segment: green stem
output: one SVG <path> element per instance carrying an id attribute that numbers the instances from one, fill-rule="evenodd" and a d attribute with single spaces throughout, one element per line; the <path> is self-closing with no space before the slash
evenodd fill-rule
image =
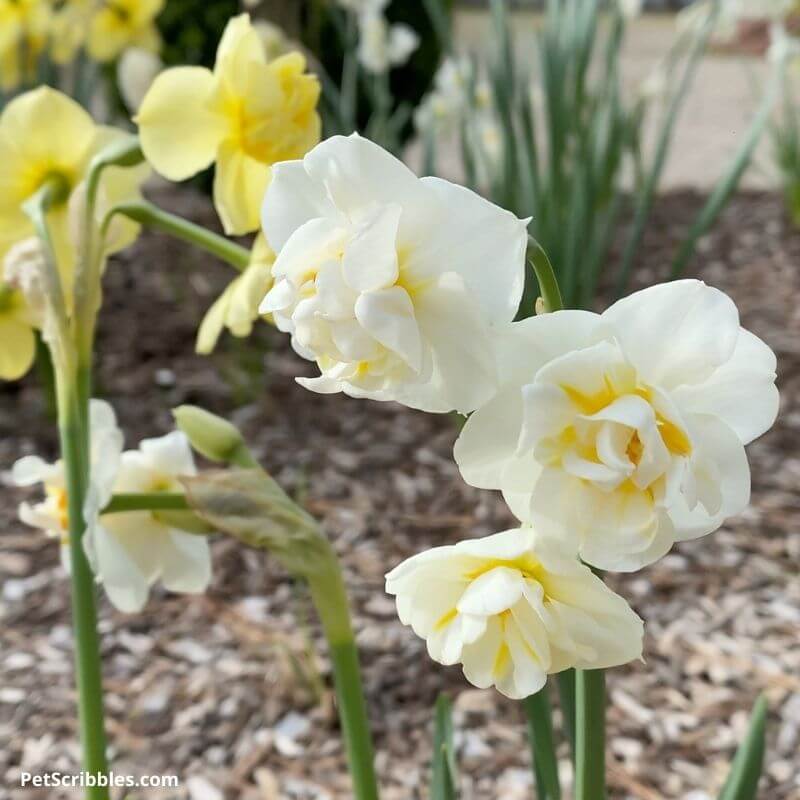
<path id="1" fill-rule="evenodd" d="M 83 515 L 83 508 L 88 479 L 88 460 L 86 452 L 87 433 L 83 421 L 87 415 L 81 412 L 76 391 L 65 382 L 62 375 L 59 381 L 59 428 L 62 456 L 66 475 L 72 590 L 72 616 L 75 641 L 75 664 L 78 695 L 79 725 L 83 756 L 83 769 L 90 774 L 104 774 L 108 773 L 104 719 L 100 647 L 96 624 L 95 589 L 94 578 L 85 556 L 82 541 L 85 525 Z M 86 800 L 108 800 L 109 794 L 105 787 L 86 788 Z"/>
<path id="2" fill-rule="evenodd" d="M 172 510 L 183 511 L 191 509 L 183 493 L 119 493 L 114 495 L 101 513 L 106 514 L 135 511 L 151 511 Z"/>
<path id="3" fill-rule="evenodd" d="M 313 601 L 319 615 L 330 650 L 339 715 L 345 741 L 349 766 L 353 784 L 353 795 L 356 800 L 377 800 L 379 795 L 374 767 L 374 755 L 360 672 L 358 653 L 352 628 L 346 591 L 336 557 L 331 549 L 330 568 L 325 576 L 319 576 L 309 584 Z"/>
<path id="4" fill-rule="evenodd" d="M 547 800 L 560 800 L 561 796 L 552 720 L 552 713 L 546 685 L 539 692 L 526 698 L 523 702 L 528 721 L 529 739 L 531 743 L 534 769 L 535 775 L 539 776 L 546 793 Z"/>
<path id="5" fill-rule="evenodd" d="M 606 796 L 605 785 L 605 689 L 603 670 L 577 670 L 576 675 L 576 744 L 575 767 L 575 800 L 604 800 Z"/>
<path id="6" fill-rule="evenodd" d="M 240 271 L 244 270 L 250 262 L 250 252 L 245 248 L 225 238 L 178 216 L 165 211 L 146 201 L 141 201 L 116 205 L 108 212 L 103 223 L 103 235 L 114 215 L 120 214 L 140 224 L 163 231 L 177 238 L 192 244 L 216 256 Z"/>

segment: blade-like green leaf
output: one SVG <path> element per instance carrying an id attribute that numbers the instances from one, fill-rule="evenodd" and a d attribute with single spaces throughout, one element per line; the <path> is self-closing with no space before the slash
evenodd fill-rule
<path id="1" fill-rule="evenodd" d="M 552 720 L 552 714 L 546 684 L 539 692 L 526 698 L 523 703 L 527 718 L 529 738 L 531 745 L 534 773 L 537 785 L 539 800 L 560 800 L 561 796 Z"/>
<path id="2" fill-rule="evenodd" d="M 567 669 L 557 674 L 557 680 L 559 696 L 562 713 L 564 732 L 570 743 L 572 755 L 574 760 L 575 746 L 575 669 Z"/>
<path id="3" fill-rule="evenodd" d="M 765 94 L 760 107 L 745 137 L 737 150 L 727 171 L 720 180 L 693 224 L 686 238 L 673 261 L 670 277 L 675 278 L 680 276 L 694 252 L 698 241 L 714 223 L 736 188 L 770 119 L 779 91 L 783 76 L 783 66 L 779 65 L 775 69 L 769 88 Z"/>
<path id="4" fill-rule="evenodd" d="M 431 800 L 455 800 L 457 793 L 456 789 L 457 779 L 453 741 L 452 705 L 450 699 L 445 694 L 440 694 L 436 701 L 435 712 L 434 745 L 432 760 Z"/>
<path id="5" fill-rule="evenodd" d="M 762 694 L 755 703 L 747 733 L 736 754 L 727 780 L 719 796 L 719 800 L 755 800 L 759 781 L 762 771 L 765 747 L 765 731 L 768 706 L 765 698 Z"/>

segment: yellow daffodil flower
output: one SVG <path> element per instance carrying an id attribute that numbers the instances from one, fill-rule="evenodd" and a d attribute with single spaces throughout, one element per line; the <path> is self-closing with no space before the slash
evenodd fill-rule
<path id="1" fill-rule="evenodd" d="M 246 13 L 230 21 L 220 42 L 214 71 L 199 67 L 180 67 L 167 70 L 159 75 L 142 103 L 137 119 L 143 151 L 155 170 L 171 180 L 184 180 L 216 162 L 214 194 L 215 204 L 227 234 L 241 234 L 258 229 L 261 203 L 275 162 L 300 158 L 319 141 L 320 119 L 316 109 L 320 88 L 316 77 L 305 73 L 305 58 L 297 51 L 271 61 L 267 59 L 263 42 Z"/>
<path id="2" fill-rule="evenodd" d="M 154 20 L 163 9 L 165 0 L 105 0 L 91 19 L 88 33 L 87 48 L 90 56 L 97 61 L 106 62 L 115 59 L 127 47 L 133 46 L 156 52 L 160 49 L 161 41 Z"/>
<path id="3" fill-rule="evenodd" d="M 93 156 L 116 137 L 125 135 L 122 131 L 98 126 L 84 109 L 70 98 L 48 87 L 41 87 L 18 97 L 8 104 L 0 117 L 0 201 L 0 260 L 14 244 L 34 235 L 33 227 L 22 206 L 49 179 L 56 177 L 62 180 L 66 191 L 63 198 L 50 209 L 47 220 L 56 259 L 65 287 L 69 286 L 75 262 L 78 228 L 75 218 L 79 212 L 86 172 Z M 134 198 L 147 170 L 142 168 L 126 169 L 114 167 L 106 170 L 99 188 L 97 209 L 99 214 L 113 203 Z M 111 241 L 107 243 L 107 252 L 113 252 L 129 244 L 139 231 L 136 225 L 115 222 L 110 233 Z"/>
<path id="4" fill-rule="evenodd" d="M 97 7 L 96 0 L 67 0 L 55 11 L 50 28 L 50 55 L 57 64 L 67 64 L 74 59 L 78 51 L 85 43 L 92 16 Z"/>
<path id="5" fill-rule="evenodd" d="M 46 43 L 51 16 L 50 4 L 45 0 L 0 0 L 0 89 L 7 91 L 15 89 L 22 83 L 30 81 L 35 77 L 38 58 Z"/>
<path id="6" fill-rule="evenodd" d="M 261 316 L 258 310 L 259 304 L 273 283 L 272 271 L 275 255 L 267 243 L 263 234 L 259 234 L 254 243 L 249 266 L 230 283 L 206 314 L 199 329 L 196 347 L 197 353 L 208 354 L 213 351 L 222 332 L 226 328 L 236 337 L 243 338 L 250 335 L 254 322 Z"/>
<path id="7" fill-rule="evenodd" d="M 27 306 L 21 292 L 6 284 L 0 283 L 0 343 L 0 380 L 17 380 L 27 373 L 33 362 L 35 354 L 35 340 L 33 315 Z"/>

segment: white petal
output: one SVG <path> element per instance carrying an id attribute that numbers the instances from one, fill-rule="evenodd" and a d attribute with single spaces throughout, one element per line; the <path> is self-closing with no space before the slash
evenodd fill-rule
<path id="1" fill-rule="evenodd" d="M 740 328 L 734 351 L 729 360 L 712 373 L 708 379 L 699 384 L 678 387 L 672 394 L 674 400 L 684 411 L 717 416 L 729 425 L 745 445 L 768 430 L 774 422 L 779 408 L 779 396 L 775 382 L 776 358 L 772 350 L 760 339 L 745 329 Z"/>
<path id="2" fill-rule="evenodd" d="M 400 401 L 410 406 L 431 411 L 455 410 L 464 413 L 474 410 L 493 396 L 497 389 L 497 376 L 493 338 L 476 302 L 457 273 L 446 273 L 433 285 L 416 295 L 414 304 L 418 323 L 424 339 L 430 346 L 433 359 L 433 374 L 428 385 L 416 395 L 410 393 Z"/>
<path id="3" fill-rule="evenodd" d="M 267 314 L 286 310 L 294 303 L 295 297 L 295 289 L 287 278 L 283 278 L 276 281 L 273 287 L 267 293 L 258 308 L 260 314 Z"/>
<path id="4" fill-rule="evenodd" d="M 146 458 L 151 468 L 159 472 L 175 476 L 185 476 L 197 474 L 191 447 L 185 434 L 180 431 L 174 431 L 164 436 L 143 440 L 140 444 L 140 451 Z"/>
<path id="5" fill-rule="evenodd" d="M 191 534 L 173 529 L 169 529 L 159 546 L 162 583 L 169 591 L 180 593 L 203 593 L 211 580 L 211 557 L 208 542 L 204 536 Z"/>
<path id="6" fill-rule="evenodd" d="M 149 591 L 149 582 L 118 540 L 101 525 L 96 525 L 86 531 L 83 541 L 86 554 L 98 580 L 102 583 L 107 594 L 113 605 L 123 612 L 132 613 L 140 611 L 146 603 Z"/>
<path id="7" fill-rule="evenodd" d="M 262 209 L 262 228 L 269 243 L 274 252 L 279 253 L 296 230 L 311 219 L 326 217 L 337 218 L 337 212 L 327 195 L 323 184 L 312 179 L 306 170 L 303 160 L 280 162 L 272 166 L 272 176 L 264 198 Z"/>
<path id="8" fill-rule="evenodd" d="M 448 212 L 447 220 L 437 228 L 435 234 L 418 249 L 411 252 L 407 266 L 410 273 L 429 272 L 429 267 L 423 267 L 419 262 L 423 261 L 428 265 L 437 265 L 440 271 L 457 271 L 477 298 L 488 320 L 494 323 L 510 323 L 516 315 L 523 292 L 526 268 L 525 259 L 527 244 L 527 223 L 468 189 L 438 178 L 431 177 L 420 180 Z"/>
<path id="9" fill-rule="evenodd" d="M 696 280 L 680 280 L 651 287 L 635 293 L 615 303 L 602 316 L 603 321 L 610 324 L 625 353 L 646 381 L 670 389 L 683 384 L 697 383 L 706 380 L 714 370 L 726 362 L 734 351 L 739 329 L 738 310 L 727 295 Z"/>
<path id="10" fill-rule="evenodd" d="M 499 614 L 511 608 L 521 597 L 523 589 L 523 580 L 519 570 L 500 566 L 489 570 L 473 580 L 462 594 L 457 606 L 459 613 L 485 617 Z"/>
<path id="11" fill-rule="evenodd" d="M 395 285 L 398 277 L 398 264 L 396 244 L 398 230 L 402 209 L 397 203 L 372 208 L 359 222 L 356 231 L 346 244 L 342 261 L 342 268 L 345 281 L 354 290 L 360 292 L 369 292 Z"/>
<path id="12" fill-rule="evenodd" d="M 304 161 L 305 169 L 317 185 L 324 186 L 333 204 L 346 215 L 355 214 L 372 204 L 399 204 L 403 210 L 398 236 L 400 245 L 407 241 L 418 241 L 421 233 L 441 221 L 439 204 L 434 196 L 406 165 L 376 144 L 353 133 L 350 137 L 334 136 L 322 142 L 306 155 Z"/>
<path id="13" fill-rule="evenodd" d="M 44 482 L 50 479 L 54 474 L 63 471 L 57 464 L 49 464 L 38 456 L 25 456 L 14 463 L 11 474 L 14 484 L 21 487 L 34 485 L 40 482 Z"/>
<path id="14" fill-rule="evenodd" d="M 454 457 L 464 480 L 472 486 L 516 492 L 531 492 L 541 469 L 530 452 L 518 452 L 517 445 L 522 424 L 522 393 L 516 386 L 501 392 L 493 399 L 470 415 L 463 427 L 454 447 Z"/>
<path id="15" fill-rule="evenodd" d="M 565 310 L 530 317 L 499 330 L 497 350 L 500 375 L 503 383 L 523 385 L 531 382 L 539 369 L 553 359 L 575 350 L 581 349 L 595 343 L 600 325 L 600 316 L 588 311 Z"/>
<path id="16" fill-rule="evenodd" d="M 712 514 L 699 503 L 691 512 L 685 505 L 670 507 L 669 514 L 675 526 L 677 540 L 693 539 L 717 529 L 725 519 L 739 513 L 747 507 L 750 497 L 750 472 L 744 447 L 735 432 L 719 419 L 705 415 L 696 415 L 688 418 L 695 447 L 690 469 L 705 480 L 716 480 L 720 507 Z M 702 491 L 700 497 L 702 504 Z"/>
<path id="17" fill-rule="evenodd" d="M 419 328 L 414 313 L 414 306 L 407 292 L 399 286 L 363 293 L 355 303 L 355 314 L 358 321 L 375 339 L 398 355 L 414 370 L 418 372 L 421 368 L 422 356 L 422 345 Z"/>

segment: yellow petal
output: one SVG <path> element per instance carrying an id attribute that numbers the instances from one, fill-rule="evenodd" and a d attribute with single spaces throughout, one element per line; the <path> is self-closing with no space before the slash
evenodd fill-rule
<path id="1" fill-rule="evenodd" d="M 165 71 L 158 76 L 145 97 L 135 121 L 138 125 L 143 152 L 156 171 L 171 180 L 183 180 L 206 168 L 213 162 L 224 132 L 224 121 L 207 109 L 207 101 L 214 88 L 215 78 L 209 70 L 199 67 L 177 67 Z"/>
<path id="2" fill-rule="evenodd" d="M 224 67 L 224 63 L 234 59 L 227 67 L 232 68 L 240 67 L 250 61 L 267 63 L 261 38 L 251 23 L 249 14 L 241 14 L 231 19 L 227 24 L 217 49 L 215 73 Z"/>
<path id="3" fill-rule="evenodd" d="M 205 355 L 210 354 L 214 349 L 221 333 L 225 326 L 225 320 L 231 295 L 239 278 L 237 277 L 226 288 L 220 296 L 212 305 L 202 320 L 198 333 L 196 344 L 196 352 Z"/>
<path id="4" fill-rule="evenodd" d="M 236 142 L 226 141 L 220 149 L 218 156 L 214 186 L 214 202 L 226 233 L 230 235 L 241 235 L 257 229 L 260 223 L 260 210 L 263 198 L 270 177 L 270 167 L 254 159 L 241 150 Z"/>
<path id="5" fill-rule="evenodd" d="M 33 362 L 35 353 L 35 336 L 32 328 L 13 316 L 7 316 L 0 313 L 0 379 L 7 380 L 16 380 L 22 377 L 30 368 Z"/>
<path id="6" fill-rule="evenodd" d="M 17 181 L 31 193 L 36 190 L 47 175 L 56 171 L 74 185 L 85 165 L 94 137 L 96 128 L 91 116 L 77 103 L 65 95 L 48 87 L 41 87 L 18 97 L 6 106 L 0 119 L 0 137 L 17 152 L 17 163 L 4 163 L 2 182 L 4 189 L 11 181 Z"/>

